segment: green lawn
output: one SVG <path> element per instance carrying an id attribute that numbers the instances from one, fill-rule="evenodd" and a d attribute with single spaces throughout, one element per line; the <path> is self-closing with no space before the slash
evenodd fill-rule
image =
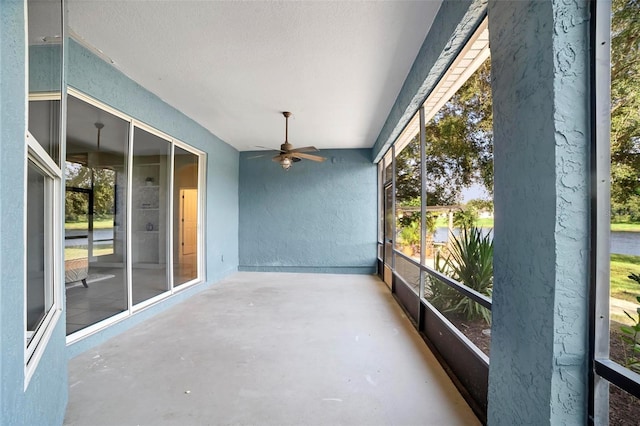
<path id="1" fill-rule="evenodd" d="M 113 227 L 113 217 L 104 217 L 106 218 L 95 219 L 93 223 L 94 229 L 109 229 Z M 74 222 L 65 222 L 65 229 L 74 230 L 84 230 L 88 229 L 88 222 L 85 218 L 85 220 L 81 220 Z"/>
<path id="2" fill-rule="evenodd" d="M 611 223 L 611 231 L 622 232 L 640 232 L 640 223 Z M 494 224 L 494 218 L 481 218 L 476 221 L 476 226 L 486 228 L 493 228 Z M 448 227 L 448 221 L 446 217 L 438 217 L 436 220 L 436 228 L 444 228 Z"/>
<path id="3" fill-rule="evenodd" d="M 610 278 L 611 296 L 620 299 L 636 302 L 636 295 L 640 294 L 640 285 L 628 278 L 629 273 L 635 273 L 640 274 L 640 256 L 612 254 L 610 266 L 611 268 Z"/>
<path id="4" fill-rule="evenodd" d="M 615 231 L 634 232 L 640 232 L 640 223 L 611 223 L 611 231 Z"/>
<path id="5" fill-rule="evenodd" d="M 476 221 L 476 226 L 478 227 L 489 228 L 493 228 L 494 219 L 492 218 L 481 218 Z M 448 226 L 448 219 L 445 217 L 438 217 L 436 220 L 436 228 L 447 228 Z"/>
<path id="6" fill-rule="evenodd" d="M 476 225 L 477 227 L 488 228 L 493 228 L 494 224 L 494 219 L 492 218 L 480 218 L 476 221 Z"/>
<path id="7" fill-rule="evenodd" d="M 65 247 L 64 254 L 65 260 L 69 260 L 82 258 L 86 258 L 88 255 L 88 251 L 86 247 Z M 113 248 L 114 247 L 110 246 L 98 248 L 93 250 L 93 256 L 99 256 L 113 254 Z"/>

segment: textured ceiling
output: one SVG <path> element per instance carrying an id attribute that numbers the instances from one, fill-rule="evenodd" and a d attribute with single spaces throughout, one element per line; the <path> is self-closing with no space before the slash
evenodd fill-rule
<path id="1" fill-rule="evenodd" d="M 73 33 L 82 38 L 83 42 L 100 50 L 125 74 L 205 127 L 238 150 L 255 150 L 257 145 L 276 148 L 284 141 L 284 119 L 280 112 L 286 110 L 294 112 L 290 122 L 289 140 L 296 146 L 314 145 L 319 148 L 355 148 L 372 146 L 388 114 L 440 6 L 440 1 L 93 1 L 68 0 L 69 24 Z"/>

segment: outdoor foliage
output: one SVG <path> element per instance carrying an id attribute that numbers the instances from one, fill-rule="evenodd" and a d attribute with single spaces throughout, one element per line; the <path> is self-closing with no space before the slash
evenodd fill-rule
<path id="1" fill-rule="evenodd" d="M 399 235 L 401 244 L 410 247 L 415 250 L 420 244 L 420 221 L 413 221 L 406 226 L 401 229 Z"/>
<path id="2" fill-rule="evenodd" d="M 612 0 L 611 53 L 611 211 L 613 221 L 640 221 L 640 57 L 640 0 Z"/>
<path id="3" fill-rule="evenodd" d="M 436 258 L 435 269 L 478 292 L 491 297 L 493 281 L 493 243 L 490 233 L 483 236 L 480 228 L 471 227 L 462 229 L 458 238 L 452 234 L 453 243 L 449 254 L 443 264 L 438 254 Z M 462 314 L 469 320 L 483 319 L 490 325 L 491 317 L 490 311 L 436 279 L 432 277 L 430 284 L 431 295 L 430 300 L 434 306 L 444 312 L 452 312 Z"/>
<path id="4" fill-rule="evenodd" d="M 428 205 L 452 205 L 461 202 L 461 190 L 475 183 L 482 184 L 490 194 L 493 189 L 493 153 L 492 108 L 490 80 L 490 62 L 488 59 L 426 125 L 426 167 L 428 174 L 426 193 Z M 396 158 L 396 187 L 398 199 L 406 200 L 420 197 L 420 145 L 414 140 L 406 146 Z"/>
<path id="5" fill-rule="evenodd" d="M 464 210 L 460 210 L 455 212 L 453 216 L 453 221 L 454 227 L 462 229 L 469 228 L 475 226 L 478 219 L 478 214 L 477 210 L 473 207 L 467 205 Z"/>
<path id="6" fill-rule="evenodd" d="M 433 306 L 441 312 L 450 312 L 455 305 L 461 300 L 462 295 L 457 291 L 437 278 L 430 275 L 428 276 L 429 284 L 429 289 L 427 298 Z M 443 259 L 439 251 L 435 253 L 434 269 L 444 275 L 447 275 L 446 259 Z"/>
<path id="7" fill-rule="evenodd" d="M 621 338 L 623 342 L 625 366 L 626 367 L 640 374 L 640 305 L 636 309 L 637 317 L 634 318 L 634 316 L 625 311 L 626 316 L 634 323 L 630 326 L 624 325 L 620 327 L 622 333 Z M 632 273 L 627 277 L 640 285 L 640 275 Z M 640 295 L 636 295 L 636 299 L 640 304 Z"/>
<path id="8" fill-rule="evenodd" d="M 76 163 L 66 163 L 66 184 L 67 188 L 72 188 L 93 189 L 94 200 L 93 213 L 96 219 L 108 216 L 114 214 L 115 200 L 115 183 L 116 175 L 114 171 L 109 169 L 92 168 L 86 167 Z M 67 191 L 65 197 L 65 211 L 66 221 L 85 221 L 89 209 L 88 198 L 88 194 L 79 192 Z"/>

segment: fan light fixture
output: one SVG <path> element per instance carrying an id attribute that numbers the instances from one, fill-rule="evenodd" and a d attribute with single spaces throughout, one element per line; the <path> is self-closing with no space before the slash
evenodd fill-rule
<path id="1" fill-rule="evenodd" d="M 283 157 L 280 162 L 280 166 L 281 165 L 283 169 L 287 170 L 291 167 L 292 163 L 291 159 L 287 157 Z"/>

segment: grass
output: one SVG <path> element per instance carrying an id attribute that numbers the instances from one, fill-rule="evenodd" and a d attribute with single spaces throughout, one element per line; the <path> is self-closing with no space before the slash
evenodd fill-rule
<path id="1" fill-rule="evenodd" d="M 476 222 L 476 226 L 482 228 L 493 228 L 494 226 L 494 219 L 492 218 L 479 218 Z"/>
<path id="2" fill-rule="evenodd" d="M 623 223 L 611 223 L 611 231 L 616 232 L 640 232 L 640 223 L 633 223 L 625 222 Z M 494 218 L 481 218 L 476 221 L 476 227 L 487 228 L 494 228 Z M 436 228 L 444 228 L 448 227 L 448 219 L 445 217 L 438 217 L 436 220 Z"/>
<path id="3" fill-rule="evenodd" d="M 86 247 L 66 247 L 64 251 L 64 256 L 65 260 L 69 260 L 82 258 L 86 258 L 88 255 L 88 251 Z M 108 247 L 94 248 L 93 252 L 93 256 L 100 256 L 104 255 L 113 254 L 113 246 L 106 246 Z"/>
<path id="4" fill-rule="evenodd" d="M 113 228 L 113 216 L 107 216 L 107 217 L 96 219 L 94 219 L 93 224 L 94 229 L 109 229 Z M 65 222 L 65 229 L 70 230 L 84 230 L 88 229 L 88 222 L 86 219 L 73 222 Z"/>
<path id="5" fill-rule="evenodd" d="M 483 228 L 493 228 L 494 220 L 493 218 L 481 218 L 476 221 L 476 227 Z M 445 217 L 438 217 L 436 220 L 436 228 L 448 228 L 448 219 Z"/>
<path id="6" fill-rule="evenodd" d="M 611 297 L 629 301 L 636 302 L 636 295 L 640 294 L 640 286 L 635 282 L 628 278 L 629 273 L 636 273 L 640 274 L 640 256 L 625 255 L 617 254 L 612 254 L 610 265 L 611 270 L 610 275 L 610 281 Z"/>
<path id="7" fill-rule="evenodd" d="M 624 232 L 640 232 L 640 223 L 631 223 L 625 222 L 627 223 L 611 223 L 611 231 Z"/>

